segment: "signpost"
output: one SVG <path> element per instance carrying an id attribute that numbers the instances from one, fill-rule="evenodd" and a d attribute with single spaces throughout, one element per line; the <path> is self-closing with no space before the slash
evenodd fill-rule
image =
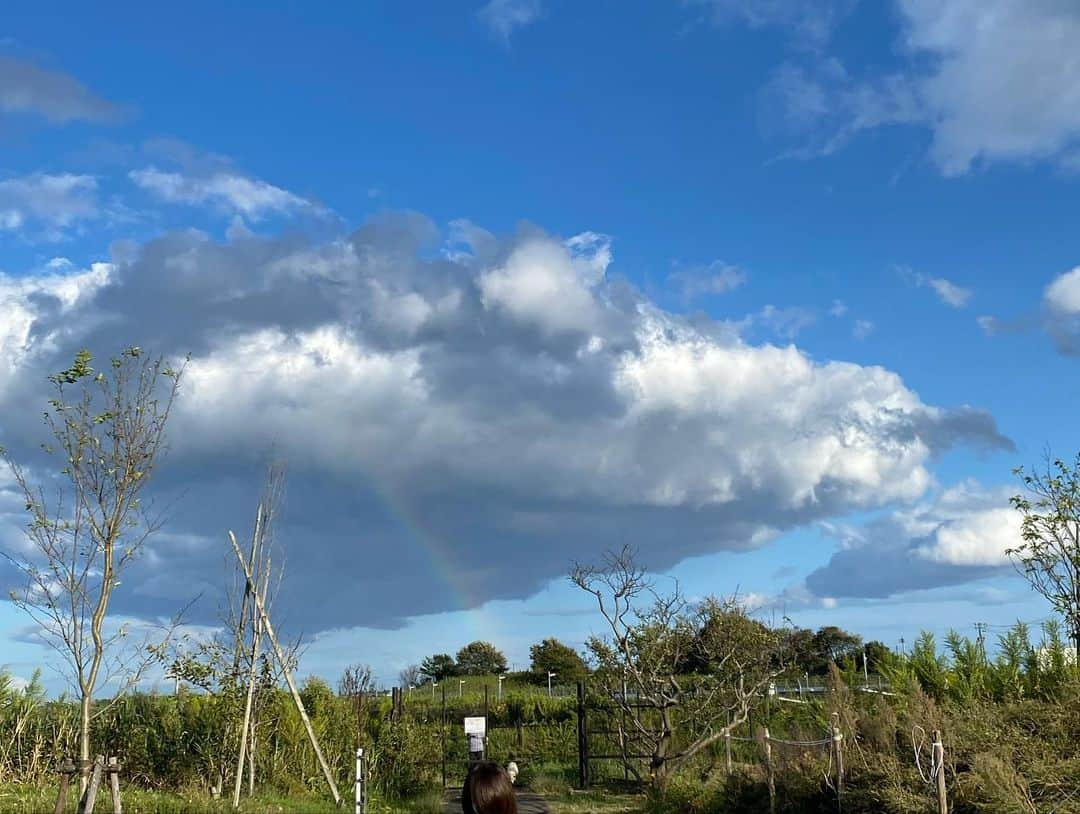
<path id="1" fill-rule="evenodd" d="M 477 716 L 475 717 L 465 717 L 464 722 L 464 730 L 467 739 L 470 765 L 484 759 L 486 735 L 486 717 Z"/>

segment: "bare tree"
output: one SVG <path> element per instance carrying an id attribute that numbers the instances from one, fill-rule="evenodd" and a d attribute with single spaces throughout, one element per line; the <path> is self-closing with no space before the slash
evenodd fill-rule
<path id="1" fill-rule="evenodd" d="M 363 744 L 363 726 L 368 703 L 375 690 L 375 681 L 371 667 L 366 664 L 354 664 L 346 667 L 338 683 L 338 692 L 339 696 L 349 701 L 354 717 L 356 740 L 358 744 Z"/>
<path id="2" fill-rule="evenodd" d="M 164 519 L 145 508 L 141 497 L 165 449 L 165 429 L 184 371 L 170 367 L 161 357 L 149 358 L 138 347 L 129 347 L 113 358 L 106 371 L 94 371 L 90 352 L 78 351 L 70 368 L 49 377 L 54 392 L 43 417 L 54 442 L 41 445 L 45 452 L 62 459 L 61 478 L 54 494 L 48 497 L 44 488 L 35 485 L 5 451 L 3 455 L 24 495 L 30 519 L 27 529 L 28 553 L 22 558 L 9 558 L 27 579 L 23 589 L 12 592 L 12 600 L 39 624 L 42 636 L 61 656 L 80 699 L 79 756 L 83 767 L 88 763 L 95 691 L 111 682 L 118 682 L 117 695 L 137 682 L 148 660 L 145 648 L 126 647 L 127 626 L 107 626 L 110 601 L 123 573 Z"/>
<path id="3" fill-rule="evenodd" d="M 403 668 L 399 673 L 398 677 L 401 688 L 405 690 L 418 686 L 423 679 L 423 675 L 419 665 L 415 664 L 410 664 Z"/>
<path id="4" fill-rule="evenodd" d="M 1054 459 L 1047 453 L 1041 470 L 1026 471 L 1022 466 L 1014 470 L 1028 492 L 1011 498 L 1011 503 L 1023 516 L 1021 531 L 1022 543 L 1006 551 L 1014 563 L 1035 590 L 1050 602 L 1055 611 L 1063 617 L 1080 663 L 1080 453 L 1070 465 L 1060 459 Z"/>
<path id="5" fill-rule="evenodd" d="M 586 646 L 596 669 L 591 683 L 614 708 L 611 725 L 628 769 L 641 779 L 633 754 L 649 755 L 649 779 L 660 788 L 665 787 L 675 769 L 748 719 L 751 708 L 782 669 L 777 633 L 747 616 L 737 601 L 709 599 L 695 605 L 685 601 L 676 584 L 670 593 L 659 593 L 629 547 L 607 554 L 599 566 L 574 565 L 570 575 L 571 582 L 595 597 L 608 635 L 591 637 Z"/>

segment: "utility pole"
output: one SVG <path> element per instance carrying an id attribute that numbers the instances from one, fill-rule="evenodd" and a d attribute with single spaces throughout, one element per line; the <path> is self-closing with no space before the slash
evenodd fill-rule
<path id="1" fill-rule="evenodd" d="M 498 700 L 501 701 L 502 697 L 502 688 L 503 682 L 506 678 L 506 675 L 502 675 L 498 677 Z"/>
<path id="2" fill-rule="evenodd" d="M 984 622 L 974 622 L 974 624 L 977 634 L 977 644 L 982 658 L 985 662 L 986 657 L 985 640 L 985 636 L 988 625 Z"/>
<path id="3" fill-rule="evenodd" d="M 547 674 L 548 682 L 548 689 L 549 697 L 552 697 L 552 678 L 557 674 L 554 672 L 550 672 L 550 670 Z"/>

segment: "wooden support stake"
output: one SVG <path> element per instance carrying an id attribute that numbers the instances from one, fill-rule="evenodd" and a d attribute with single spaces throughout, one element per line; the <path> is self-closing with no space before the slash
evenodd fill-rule
<path id="1" fill-rule="evenodd" d="M 108 759 L 108 768 L 113 814 L 122 814 L 122 806 L 119 782 L 119 774 L 120 768 L 117 756 L 113 756 Z"/>
<path id="2" fill-rule="evenodd" d="M 363 748 L 357 748 L 356 753 L 355 808 L 355 814 L 366 814 L 367 808 L 367 791 L 366 762 Z"/>
<path id="3" fill-rule="evenodd" d="M 70 787 L 71 780 L 77 770 L 73 763 L 69 762 L 60 766 L 58 770 L 60 774 L 60 787 L 57 800 L 54 809 L 54 814 L 63 814 L 66 808 L 68 791 Z"/>
<path id="4" fill-rule="evenodd" d="M 775 779 L 769 730 L 766 726 L 761 731 L 762 742 L 766 768 L 770 805 L 770 814 L 775 814 L 776 798 Z"/>
<path id="5" fill-rule="evenodd" d="M 729 777 L 732 773 L 732 739 L 730 719 L 730 710 L 727 715 L 727 725 L 725 729 L 724 739 L 725 743 L 725 765 L 726 773 Z"/>
<path id="6" fill-rule="evenodd" d="M 93 814 L 96 798 L 100 785 L 104 760 L 102 756 L 98 755 L 95 759 L 90 781 L 85 794 L 80 802 L 78 809 L 78 814 Z"/>
<path id="7" fill-rule="evenodd" d="M 290 670 L 284 653 L 278 641 L 270 620 L 254 582 L 251 573 L 236 541 L 235 535 L 230 531 L 228 535 L 234 551 L 244 571 L 246 580 L 252 591 L 252 597 L 283 672 L 308 736 L 336 805 L 341 806 L 342 800 L 329 766 L 323 754 Z"/>
<path id="8" fill-rule="evenodd" d="M 944 750 L 940 730 L 934 730 L 933 735 L 933 764 L 936 768 L 937 777 L 936 777 L 938 797 L 938 806 L 940 814 L 948 814 L 948 805 L 944 765 Z"/>
<path id="9" fill-rule="evenodd" d="M 831 714 L 832 726 L 832 746 L 836 769 L 836 786 L 838 810 L 840 810 L 844 776 L 842 742 L 843 736 L 839 723 L 839 714 L 835 712 Z"/>
<path id="10" fill-rule="evenodd" d="M 253 636 L 250 654 L 251 660 L 237 763 L 233 794 L 233 808 L 238 810 L 245 764 L 245 754 L 247 747 L 254 693 L 257 675 L 257 660 L 261 637 L 257 622 L 253 627 Z M 252 540 L 249 567 L 244 570 L 246 574 L 256 571 L 257 556 L 263 521 L 263 505 L 259 503 Z M 254 592 L 254 581 L 249 578 L 244 597 L 244 606 L 246 606 L 249 593 Z"/>

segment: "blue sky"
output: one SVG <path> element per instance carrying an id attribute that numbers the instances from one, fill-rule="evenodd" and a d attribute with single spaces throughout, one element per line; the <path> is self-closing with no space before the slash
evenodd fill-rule
<path id="1" fill-rule="evenodd" d="M 402 665 L 484 636 L 524 665 L 530 643 L 552 634 L 578 645 L 596 627 L 585 602 L 559 578 L 570 561 L 627 541 L 694 596 L 741 591 L 761 612 L 807 625 L 837 624 L 892 644 L 928 630 L 1046 617 L 1002 555 L 1015 527 L 1006 510 L 1014 466 L 1074 451 L 1080 282 L 1076 222 L 1080 142 L 1080 67 L 1073 52 L 1080 12 L 1055 0 L 820 2 L 479 0 L 468 2 L 234 6 L 187 4 L 169 11 L 121 2 L 88 8 L 12 3 L 0 39 L 0 435 L 31 470 L 43 374 L 84 343 L 102 354 L 133 340 L 194 361 L 160 490 L 187 500 L 135 573 L 117 613 L 152 618 L 204 590 L 195 624 L 214 624 L 224 528 L 244 526 L 266 448 L 279 448 L 292 468 L 282 541 L 293 567 L 281 614 L 312 641 L 302 668 L 335 677 L 344 663 L 368 660 L 388 682 Z M 22 676 L 45 658 L 17 610 L 0 602 L 0 661 Z M 18 552 L 18 501 L 0 477 L 0 545 Z"/>

